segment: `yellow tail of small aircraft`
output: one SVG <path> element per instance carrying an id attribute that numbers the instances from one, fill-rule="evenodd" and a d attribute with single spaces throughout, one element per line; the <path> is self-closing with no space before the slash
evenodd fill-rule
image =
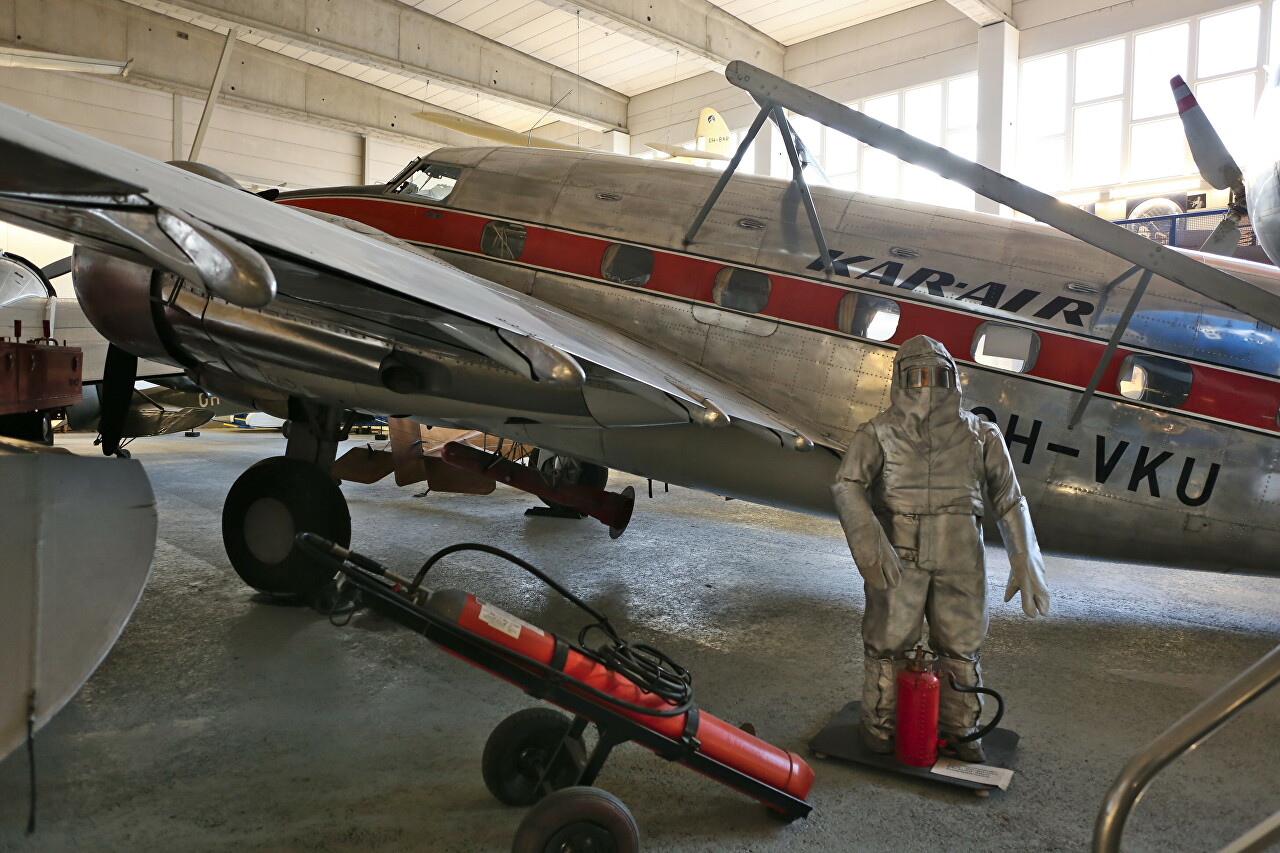
<path id="1" fill-rule="evenodd" d="M 731 159 L 729 153 L 732 147 L 732 140 L 727 126 L 715 109 L 703 107 L 698 117 L 693 149 L 665 143 L 647 142 L 648 147 L 666 155 L 674 162 L 693 163 L 699 160 L 727 161 Z"/>

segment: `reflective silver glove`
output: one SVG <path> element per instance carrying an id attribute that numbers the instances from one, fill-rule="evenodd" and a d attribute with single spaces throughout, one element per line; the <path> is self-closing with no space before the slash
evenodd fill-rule
<path id="1" fill-rule="evenodd" d="M 1023 497 L 996 522 L 1009 556 L 1011 568 L 1004 599 L 1007 603 L 1015 594 L 1021 592 L 1021 601 L 1024 612 L 1030 618 L 1050 613 L 1050 596 L 1045 578 L 1043 559 L 1040 552 L 1025 499 Z"/>
<path id="2" fill-rule="evenodd" d="M 851 553 L 862 576 L 868 585 L 877 589 L 892 588 L 898 586 L 901 576 L 901 567 L 899 558 L 874 513 L 865 490 L 859 483 L 849 480 L 839 480 L 832 487 L 832 493 Z"/>

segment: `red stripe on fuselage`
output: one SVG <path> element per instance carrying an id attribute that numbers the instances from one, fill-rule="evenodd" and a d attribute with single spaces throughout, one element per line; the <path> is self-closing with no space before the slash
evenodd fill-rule
<path id="1" fill-rule="evenodd" d="M 360 221 L 403 240 L 479 255 L 481 235 L 488 221 L 507 221 L 485 215 L 372 197 L 308 197 L 285 199 L 282 203 L 318 210 Z M 1165 355 L 1192 366 L 1194 378 L 1189 399 L 1174 410 L 1273 433 L 1278 431 L 1275 414 L 1280 406 L 1280 381 Z M 917 335 L 927 335 L 944 344 L 951 353 L 963 353 L 961 360 L 970 361 L 978 325 L 989 320 L 1012 325 L 1011 319 L 990 318 L 965 312 L 961 303 L 955 309 L 903 298 L 888 291 L 872 290 L 874 296 L 894 299 L 901 312 L 896 332 L 885 344 L 896 346 Z M 528 224 L 524 249 L 517 263 L 600 282 L 603 254 L 615 241 L 607 237 L 589 236 Z M 839 302 L 852 288 L 769 272 L 772 285 L 767 305 L 756 315 L 843 334 L 835 325 Z M 1039 336 L 1040 352 L 1032 369 L 1023 374 L 1078 389 L 1086 387 L 1105 347 L 1100 341 L 1028 324 Z M 647 284 L 640 289 L 715 306 L 712 294 L 716 274 L 731 263 L 647 246 L 654 254 L 654 269 Z M 1101 392 L 1115 394 L 1123 357 L 1139 350 L 1118 348 L 1098 387 Z"/>

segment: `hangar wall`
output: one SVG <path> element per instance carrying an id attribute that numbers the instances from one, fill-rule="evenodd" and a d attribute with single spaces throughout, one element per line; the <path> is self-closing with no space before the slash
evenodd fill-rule
<path id="1" fill-rule="evenodd" d="M 428 146 L 416 147 L 220 104 L 213 114 L 199 160 L 224 171 L 249 186 L 295 188 L 386 181 L 412 159 L 432 149 Z M 175 101 L 180 101 L 181 157 L 190 152 L 203 107 L 203 101 L 109 79 L 17 68 L 0 68 L 0 102 L 54 121 L 141 154 L 163 160 L 174 159 Z M 0 222 L 0 247 L 44 266 L 70 253 L 70 245 Z"/>
<path id="2" fill-rule="evenodd" d="M 787 47 L 786 76 L 790 80 L 844 103 L 977 70 L 978 26 L 944 0 L 935 1 Z M 1218 0 L 1015 0 L 1012 14 L 1020 33 L 1020 56 L 1024 58 L 1230 7 Z M 632 97 L 628 116 L 633 155 L 644 153 L 648 141 L 688 142 L 689 121 L 705 105 L 716 105 L 732 130 L 747 128 L 757 109 L 746 94 L 729 85 L 720 74 L 709 73 Z"/>

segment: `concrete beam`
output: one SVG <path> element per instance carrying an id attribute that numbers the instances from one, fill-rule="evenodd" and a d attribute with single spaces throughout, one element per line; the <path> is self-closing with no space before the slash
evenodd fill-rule
<path id="1" fill-rule="evenodd" d="M 150 10 L 172 15 L 206 18 L 220 26 L 235 27 L 325 55 L 462 91 L 482 93 L 597 130 L 626 129 L 627 96 L 395 0 L 275 0 L 269 3 L 250 0 L 128 0 Z"/>
<path id="2" fill-rule="evenodd" d="M 1001 22 L 980 28 L 978 43 L 978 76 L 977 163 L 998 172 L 1011 175 L 1014 167 L 1019 59 L 1019 31 L 1010 24 Z M 1008 214 L 996 202 L 979 195 L 976 208 L 979 212 Z"/>
<path id="3" fill-rule="evenodd" d="M 995 23 L 1003 22 L 1012 25 L 1013 21 L 1011 15 L 1012 0 L 947 0 L 952 6 L 972 19 L 980 26 L 985 26 Z"/>
<path id="4" fill-rule="evenodd" d="M 0 45 L 135 60 L 126 83 L 193 97 L 206 96 L 225 44 L 224 35 L 177 21 L 118 0 L 0 0 Z M 473 139 L 411 117 L 422 108 L 420 101 L 241 42 L 227 71 L 219 103 L 356 133 L 363 133 L 422 147 L 475 145 Z"/>
<path id="5" fill-rule="evenodd" d="M 618 32 L 671 53 L 679 50 L 682 58 L 699 62 L 710 70 L 722 73 L 729 62 L 739 58 L 778 75 L 783 75 L 786 47 L 708 0 L 544 0 L 547 4 L 571 13 L 580 12 L 583 18 L 612 31 Z"/>

